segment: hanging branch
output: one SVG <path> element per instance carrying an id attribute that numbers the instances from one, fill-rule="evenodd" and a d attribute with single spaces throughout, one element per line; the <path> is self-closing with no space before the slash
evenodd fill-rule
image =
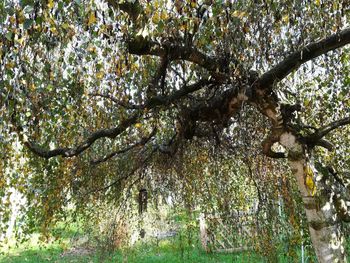
<path id="1" fill-rule="evenodd" d="M 138 163 L 130 172 L 123 176 L 118 178 L 118 179 L 107 185 L 103 187 L 89 192 L 88 194 L 98 192 L 104 192 L 111 187 L 128 178 L 133 175 L 136 171 L 145 165 L 153 156 L 153 155 L 157 150 L 157 148 L 153 148 L 149 154 L 144 158 L 138 162 Z"/>
<path id="2" fill-rule="evenodd" d="M 142 112 L 136 112 L 124 120 L 121 121 L 119 125 L 113 128 L 105 129 L 101 129 L 97 131 L 92 133 L 84 140 L 78 146 L 62 148 L 60 147 L 50 150 L 46 149 L 30 139 L 24 142 L 25 146 L 29 148 L 33 153 L 44 158 L 51 158 L 55 156 L 70 157 L 76 156 L 82 153 L 87 149 L 99 139 L 108 137 L 106 138 L 114 139 L 132 125 L 136 123 L 142 116 Z M 149 110 L 161 106 L 167 106 L 185 96 L 189 93 L 193 92 L 209 85 L 214 82 L 207 79 L 203 79 L 193 84 L 188 86 L 184 86 L 180 89 L 175 91 L 171 94 L 167 96 L 156 96 L 152 97 L 146 101 L 145 105 L 141 107 Z M 13 118 L 13 122 L 19 134 L 23 133 L 23 129 L 21 125 Z"/>
<path id="3" fill-rule="evenodd" d="M 101 97 L 107 99 L 111 101 L 117 105 L 127 109 L 140 109 L 141 107 L 142 106 L 126 103 L 121 101 L 111 95 L 106 94 L 102 94 L 97 92 L 95 93 L 91 93 L 88 95 L 95 97 Z"/>
<path id="4" fill-rule="evenodd" d="M 135 148 L 143 146 L 148 142 L 154 137 L 157 131 L 157 130 L 155 127 L 148 137 L 144 137 L 139 141 L 125 148 L 113 152 L 106 155 L 102 158 L 94 160 L 93 159 L 90 163 L 93 165 L 96 165 L 106 161 L 116 156 L 127 152 Z"/>
<path id="5" fill-rule="evenodd" d="M 106 138 L 114 139 L 123 132 L 129 127 L 133 124 L 135 124 L 139 118 L 140 114 L 139 113 L 135 113 L 128 118 L 124 120 L 117 126 L 113 128 L 107 129 L 102 129 L 92 133 L 81 143 L 78 146 L 69 148 L 57 148 L 52 150 L 48 150 L 38 145 L 38 144 L 31 140 L 24 142 L 25 146 L 26 146 L 35 154 L 48 159 L 55 156 L 70 157 L 76 156 L 78 155 L 87 149 L 96 141 L 101 138 Z"/>

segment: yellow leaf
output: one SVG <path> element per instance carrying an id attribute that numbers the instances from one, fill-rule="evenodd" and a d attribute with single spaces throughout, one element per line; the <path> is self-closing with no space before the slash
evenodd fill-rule
<path id="1" fill-rule="evenodd" d="M 243 11 L 236 10 L 233 12 L 233 16 L 241 19 L 247 15 L 247 13 Z"/>
<path id="2" fill-rule="evenodd" d="M 160 18 L 158 12 L 157 13 L 156 12 L 152 18 L 152 22 L 156 24 L 159 22 Z"/>
<path id="3" fill-rule="evenodd" d="M 15 67 L 15 63 L 13 62 L 9 62 L 4 66 L 8 69 L 11 69 Z"/>
<path id="4" fill-rule="evenodd" d="M 89 45 L 87 49 L 89 52 L 94 53 L 96 52 L 96 47 L 92 45 Z"/>
<path id="5" fill-rule="evenodd" d="M 18 22 L 19 24 L 23 24 L 25 20 L 25 17 L 23 11 L 20 11 L 18 14 Z"/>
<path id="6" fill-rule="evenodd" d="M 24 42 L 24 38 L 23 37 L 16 40 L 21 46 L 22 46 Z"/>
<path id="7" fill-rule="evenodd" d="M 88 22 L 89 27 L 90 25 L 96 23 L 96 19 L 95 12 L 91 11 L 89 15 Z"/>
<path id="8" fill-rule="evenodd" d="M 314 196 L 316 192 L 316 185 L 314 179 L 314 174 L 311 167 L 310 166 L 306 166 L 305 168 L 304 166 L 305 180 L 305 186 L 306 186 L 308 191 L 311 196 Z"/>
<path id="9" fill-rule="evenodd" d="M 70 25 L 69 24 L 65 22 L 65 23 L 62 24 L 62 28 L 67 29 L 65 30 L 69 29 Z"/>
<path id="10" fill-rule="evenodd" d="M 168 16 L 166 12 L 162 12 L 160 17 L 162 21 L 166 20 Z"/>
<path id="11" fill-rule="evenodd" d="M 53 0 L 49 0 L 47 4 L 47 7 L 50 9 L 52 9 L 54 5 L 54 1 Z"/>
<path id="12" fill-rule="evenodd" d="M 187 28 L 187 24 L 186 23 L 182 23 L 184 24 L 180 25 L 180 27 L 179 27 L 181 31 L 185 31 Z"/>
<path id="13" fill-rule="evenodd" d="M 320 0 L 315 0 L 315 4 L 318 6 L 320 6 Z"/>
<path id="14" fill-rule="evenodd" d="M 282 21 L 285 23 L 288 23 L 289 21 L 289 15 L 287 14 L 282 17 Z"/>
<path id="15" fill-rule="evenodd" d="M 135 125 L 136 129 L 137 127 L 138 129 L 142 127 L 142 124 L 140 123 L 136 123 Z"/>
<path id="16" fill-rule="evenodd" d="M 15 24 L 16 22 L 16 18 L 14 16 L 10 16 L 9 20 L 11 24 Z"/>
<path id="17" fill-rule="evenodd" d="M 53 26 L 53 27 L 50 28 L 50 31 L 55 35 L 59 34 L 58 33 L 57 28 Z"/>
<path id="18" fill-rule="evenodd" d="M 97 73 L 96 74 L 97 79 L 99 79 L 99 80 L 103 78 L 104 76 L 104 72 L 102 71 L 100 71 Z"/>

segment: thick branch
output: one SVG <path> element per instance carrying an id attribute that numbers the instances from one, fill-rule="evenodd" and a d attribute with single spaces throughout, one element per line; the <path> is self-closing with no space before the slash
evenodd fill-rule
<path id="1" fill-rule="evenodd" d="M 186 45 L 183 45 L 171 43 L 163 43 L 162 45 L 154 41 L 151 41 L 141 36 L 137 36 L 128 42 L 129 53 L 137 55 L 151 55 L 156 56 L 163 57 L 168 54 L 168 60 L 185 60 L 193 63 L 198 65 L 203 68 L 204 68 L 213 73 L 213 76 L 217 79 L 222 81 L 228 78 L 225 74 L 220 72 L 226 66 L 221 60 L 207 55 L 203 53 L 194 47 L 190 47 Z"/>
<path id="2" fill-rule="evenodd" d="M 43 147 L 34 142 L 29 140 L 25 144 L 32 152 L 39 156 L 46 158 L 50 158 L 56 156 L 70 157 L 77 156 L 91 146 L 98 139 L 107 137 L 113 139 L 119 135 L 129 127 L 133 124 L 135 124 L 140 117 L 140 113 L 136 112 L 128 118 L 124 120 L 116 127 L 108 129 L 102 129 L 92 133 L 81 143 L 78 146 L 69 148 L 63 148 L 59 147 L 55 149 L 51 150 L 44 149 Z M 206 79 L 203 79 L 194 84 L 188 86 L 184 86 L 182 89 L 178 90 L 167 96 L 158 96 L 150 98 L 142 107 L 143 108 L 151 109 L 162 105 L 166 106 L 175 101 L 186 95 L 202 88 L 208 85 L 214 83 Z M 16 127 L 22 131 L 21 126 L 16 123 Z"/>
<path id="3" fill-rule="evenodd" d="M 320 137 L 320 139 L 327 135 L 327 134 L 335 129 L 340 127 L 343 126 L 350 124 L 350 117 L 346 117 L 346 118 L 341 119 L 333 122 L 319 129 L 316 134 L 319 139 Z"/>
<path id="4" fill-rule="evenodd" d="M 194 135 L 199 136 L 206 134 L 206 132 L 202 133 L 198 130 L 199 133 L 196 132 L 197 126 L 197 122 L 213 123 L 221 126 L 222 127 L 228 127 L 229 119 L 242 109 L 241 108 L 244 102 L 249 101 L 250 97 L 249 97 L 244 94 L 244 90 L 240 90 L 236 87 L 233 87 L 220 93 L 207 100 L 187 106 L 184 106 L 181 110 L 179 121 L 179 131 L 180 135 L 187 139 L 191 139 Z"/>
<path id="5" fill-rule="evenodd" d="M 206 86 L 213 85 L 216 83 L 212 81 L 207 79 L 202 79 L 197 82 L 193 84 L 187 86 L 187 85 L 184 86 L 180 89 L 175 91 L 171 94 L 166 96 L 167 95 L 161 96 L 155 96 L 146 101 L 146 102 L 143 107 L 143 108 L 147 108 L 149 109 L 154 108 L 158 106 L 167 106 L 172 103 L 183 97 L 200 89 Z"/>
<path id="6" fill-rule="evenodd" d="M 324 39 L 317 41 L 306 46 L 300 50 L 293 53 L 288 56 L 282 61 L 275 66 L 270 70 L 263 74 L 258 81 L 261 87 L 265 89 L 269 89 L 272 85 L 272 84 L 281 80 L 287 76 L 288 74 L 297 69 L 304 63 L 326 53 L 330 51 L 346 45 L 350 43 L 350 28 L 348 28 L 343 30 Z"/>
<path id="7" fill-rule="evenodd" d="M 328 149 L 329 151 L 333 150 L 333 145 L 329 142 L 323 138 L 325 136 L 332 131 L 342 126 L 344 126 L 350 124 L 350 117 L 347 117 L 333 122 L 318 129 L 314 133 L 310 135 L 305 138 L 304 139 L 309 146 L 312 147 L 317 146 L 315 145 L 321 146 Z"/>

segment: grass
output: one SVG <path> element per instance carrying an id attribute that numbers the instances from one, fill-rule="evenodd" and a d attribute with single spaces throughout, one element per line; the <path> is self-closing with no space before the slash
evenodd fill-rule
<path id="1" fill-rule="evenodd" d="M 173 251 L 164 247 L 160 248 L 155 248 L 129 251 L 125 253 L 117 252 L 110 255 L 101 255 L 97 253 L 89 256 L 83 255 L 84 256 L 74 255 L 61 257 L 63 250 L 59 248 L 50 246 L 44 249 L 33 248 L 26 250 L 18 251 L 4 256 L 0 256 L 0 262 L 6 263 L 39 262 L 132 262 L 157 263 L 155 262 L 164 263 L 162 262 L 172 263 L 189 262 L 187 263 L 202 262 L 261 262 L 249 255 L 237 254 L 208 254 L 198 249 L 188 250 L 183 252 L 179 251 Z"/>
<path id="2" fill-rule="evenodd" d="M 227 254 L 219 253 L 207 253 L 196 245 L 184 245 L 176 239 L 163 240 L 158 243 L 154 242 L 140 243 L 130 248 L 107 255 L 96 251 L 89 255 L 76 253 L 66 255 L 62 256 L 62 253 L 70 247 L 69 238 L 64 239 L 59 242 L 57 241 L 45 244 L 41 243 L 38 238 L 38 235 L 34 235 L 28 242 L 22 244 L 17 247 L 11 247 L 3 248 L 0 257 L 0 263 L 21 263 L 26 262 L 30 263 L 45 262 L 87 262 L 91 263 L 104 262 L 127 262 L 136 263 L 140 262 L 145 263 L 180 263 L 184 262 L 191 263 L 204 262 L 202 263 L 211 262 L 225 263 L 228 262 L 261 262 L 258 257 L 248 253 Z"/>
<path id="3" fill-rule="evenodd" d="M 0 263 L 21 263 L 26 262 L 30 263 L 45 262 L 56 262 L 60 263 L 71 262 L 83 262 L 94 263 L 105 262 L 156 263 L 196 263 L 201 262 L 205 263 L 258 262 L 267 262 L 266 260 L 253 252 L 229 253 L 206 253 L 201 247 L 200 241 L 195 237 L 190 245 L 185 233 L 181 233 L 177 236 L 156 242 L 156 240 L 150 240 L 137 243 L 132 247 L 109 254 L 103 253 L 101 251 L 92 249 L 88 250 L 86 244 L 78 242 L 84 235 L 78 231 L 79 227 L 70 225 L 68 228 L 61 228 L 61 233 L 62 239 L 46 243 L 42 243 L 39 239 L 39 235 L 33 235 L 30 240 L 17 246 L 13 242 L 4 247 L 0 247 Z M 290 260 L 279 248 L 278 262 L 290 262 Z M 301 259 L 299 254 L 298 259 Z"/>
<path id="4" fill-rule="evenodd" d="M 207 253 L 197 246 L 193 245 L 193 246 L 182 247 L 180 242 L 173 242 L 168 240 L 164 240 L 157 245 L 153 244 L 143 244 L 132 248 L 124 252 L 124 261 L 129 262 L 162 263 L 160 262 L 174 263 L 189 262 L 187 263 L 204 262 L 262 262 L 257 260 L 259 258 L 248 253 L 227 254 L 219 253 Z"/>

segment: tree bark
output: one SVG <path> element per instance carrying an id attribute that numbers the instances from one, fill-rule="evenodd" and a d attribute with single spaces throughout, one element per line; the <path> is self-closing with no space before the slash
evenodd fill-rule
<path id="1" fill-rule="evenodd" d="M 201 213 L 199 218 L 200 230 L 200 236 L 201 242 L 203 249 L 207 252 L 209 252 L 208 241 L 209 241 L 207 231 L 207 227 L 205 217 L 203 213 Z"/>
<path id="2" fill-rule="evenodd" d="M 317 258 L 320 263 L 337 262 L 347 262 L 345 251 L 343 245 L 343 238 L 339 227 L 339 223 L 334 218 L 335 212 L 330 198 L 325 191 L 321 191 L 318 195 L 314 195 L 305 182 L 306 176 L 307 176 L 305 167 L 307 167 L 306 147 L 297 140 L 296 136 L 288 132 L 284 132 L 280 137 L 280 142 L 287 150 L 289 164 L 297 182 L 298 188 L 301 194 L 307 219 L 309 226 L 310 235 Z"/>

